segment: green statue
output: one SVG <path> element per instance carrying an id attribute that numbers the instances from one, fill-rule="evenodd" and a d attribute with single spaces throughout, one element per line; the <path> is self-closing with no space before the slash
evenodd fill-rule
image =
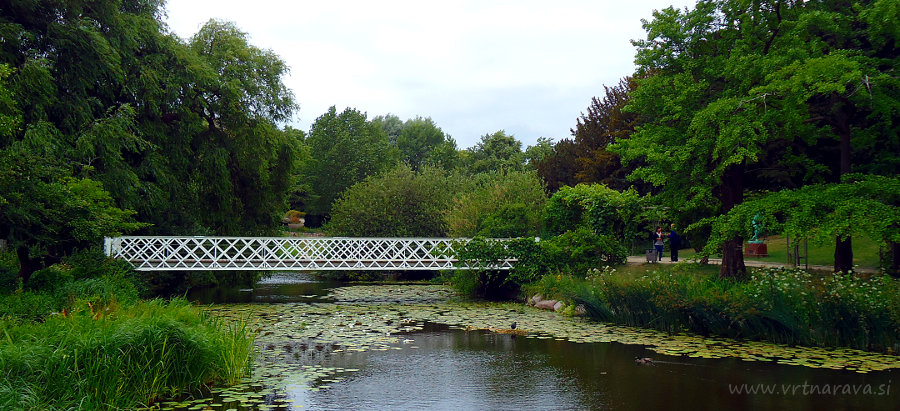
<path id="1" fill-rule="evenodd" d="M 754 242 L 758 243 L 760 242 L 759 237 L 763 234 L 764 228 L 763 219 L 761 214 L 757 213 L 753 218 L 751 222 L 753 229 L 753 236 L 750 242 Z"/>

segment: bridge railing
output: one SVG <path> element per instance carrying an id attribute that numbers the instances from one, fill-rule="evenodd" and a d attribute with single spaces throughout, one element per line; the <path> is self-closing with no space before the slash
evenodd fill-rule
<path id="1" fill-rule="evenodd" d="M 123 236 L 105 239 L 104 248 L 106 255 L 128 261 L 139 271 L 192 270 L 267 270 L 289 271 L 340 270 L 454 270 L 479 268 L 510 269 L 516 260 L 512 259 L 500 261 L 487 266 L 472 267 L 457 260 L 455 248 L 471 240 L 466 238 L 366 238 L 344 237 L 187 237 L 151 236 Z"/>

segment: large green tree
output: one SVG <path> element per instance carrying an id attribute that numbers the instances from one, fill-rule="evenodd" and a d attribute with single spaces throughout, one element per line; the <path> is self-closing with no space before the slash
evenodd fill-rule
<path id="1" fill-rule="evenodd" d="M 416 117 L 405 122 L 401 131 L 397 138 L 396 143 L 401 155 L 401 160 L 414 170 L 418 170 L 422 165 L 429 161 L 434 150 L 447 141 L 447 137 L 441 129 L 429 118 Z"/>
<path id="2" fill-rule="evenodd" d="M 505 131 L 501 130 L 494 133 L 483 135 L 474 147 L 467 150 L 466 162 L 468 171 L 472 174 L 487 172 L 520 171 L 524 170 L 525 155 L 522 151 L 522 143 L 511 135 L 507 135 Z"/>
<path id="3" fill-rule="evenodd" d="M 387 114 L 374 117 L 371 122 L 380 126 L 388 136 L 389 141 L 393 144 L 397 145 L 397 140 L 401 133 L 404 127 L 404 121 L 399 118 L 399 116 L 389 113 Z"/>
<path id="4" fill-rule="evenodd" d="M 309 147 L 311 160 L 307 163 L 305 174 L 315 194 L 310 212 L 320 215 L 329 215 L 333 202 L 345 189 L 367 177 L 388 169 L 396 164 L 399 156 L 397 149 L 391 145 L 386 134 L 379 124 L 367 121 L 366 114 L 349 107 L 339 114 L 333 105 L 327 112 L 316 119 L 306 140 Z"/>
<path id="5" fill-rule="evenodd" d="M 201 120 L 191 142 L 194 156 L 186 171 L 192 174 L 185 180 L 194 183 L 188 204 L 205 204 L 214 212 L 201 215 L 199 221 L 219 234 L 247 234 L 271 227 L 285 205 L 285 195 L 290 187 L 296 147 L 296 142 L 276 127 L 277 123 L 289 119 L 295 108 L 292 94 L 280 80 L 287 72 L 287 66 L 273 52 L 256 48 L 248 44 L 247 35 L 230 23 L 208 21 L 190 41 L 190 49 L 195 52 L 204 66 L 214 74 L 208 87 L 203 89 L 194 88 L 193 100 L 188 108 Z"/>
<path id="6" fill-rule="evenodd" d="M 841 28 L 866 31 L 863 16 L 880 2 L 864 2 L 842 5 L 817 2 L 721 0 L 698 2 L 694 10 L 665 9 L 654 13 L 654 21 L 645 23 L 648 39 L 633 42 L 637 47 L 638 80 L 628 108 L 641 116 L 641 124 L 632 136 L 611 146 L 624 160 L 644 162 L 630 176 L 661 187 L 661 197 L 677 207 L 699 209 L 704 204 L 718 204 L 722 214 L 742 203 L 747 189 L 783 187 L 838 178 L 826 152 L 830 141 L 842 141 L 838 124 L 859 85 L 865 87 L 865 78 L 878 78 L 883 94 L 867 93 L 876 104 L 896 105 L 890 101 L 897 95 L 882 60 L 865 55 L 880 52 L 859 41 L 836 41 Z M 722 275 L 740 277 L 746 273 L 742 255 L 742 237 L 736 236 L 724 241 Z M 876 114 L 872 127 L 859 123 L 841 123 L 852 129 L 854 124 L 868 128 L 896 128 L 884 114 Z M 854 102 L 853 114 L 865 106 Z"/>
<path id="7" fill-rule="evenodd" d="M 817 2 L 798 6 L 796 21 L 786 26 L 790 34 L 782 47 L 791 51 L 791 60 L 768 73 L 764 83 L 750 91 L 752 98 L 765 101 L 765 108 L 771 129 L 782 135 L 812 127 L 820 162 L 832 170 L 827 181 L 835 182 L 854 171 L 892 175 L 900 172 L 896 155 L 885 154 L 900 152 L 900 121 L 900 81 L 895 74 L 900 65 L 900 54 L 897 50 L 897 30 L 885 31 L 885 24 L 900 24 L 900 8 L 895 0 L 845 3 L 841 2 Z M 847 232 L 835 237 L 834 270 L 847 272 L 852 266 L 851 232 Z"/>
<path id="8" fill-rule="evenodd" d="M 60 261 L 71 249 L 100 243 L 103 237 L 135 230 L 143 226 L 133 220 L 133 211 L 114 207 L 112 198 L 99 182 L 73 176 L 64 161 L 54 155 L 52 147 L 60 142 L 53 139 L 43 139 L 41 134 L 28 134 L 25 139 L 4 144 L 0 152 L 0 236 L 17 255 L 20 267 L 18 275 L 26 284 L 34 271 Z M 8 66 L 0 64 L 0 137 L 7 139 L 17 134 L 22 123 L 22 117 L 5 83 L 11 71 Z"/>

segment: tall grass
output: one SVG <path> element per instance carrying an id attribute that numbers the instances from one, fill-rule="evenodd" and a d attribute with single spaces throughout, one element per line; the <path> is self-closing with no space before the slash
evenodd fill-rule
<path id="1" fill-rule="evenodd" d="M 184 300 L 139 302 L 126 306 L 95 306 L 82 299 L 76 311 L 65 315 L 51 315 L 42 323 L 24 323 L 13 321 L 0 321 L 0 409 L 125 409 L 148 405 L 156 398 L 178 392 L 193 391 L 209 385 L 233 383 L 248 372 L 254 337 L 245 325 L 237 324 L 221 328 L 215 321 L 206 317 Z"/>
<path id="2" fill-rule="evenodd" d="M 854 274 L 817 276 L 798 269 L 766 268 L 753 271 L 749 280 L 741 282 L 677 271 L 652 272 L 640 277 L 618 275 L 613 268 L 599 271 L 584 277 L 547 275 L 531 289 L 584 305 L 587 314 L 598 320 L 674 332 L 683 330 L 701 334 L 814 346 L 842 346 L 878 351 L 893 351 L 900 340 L 900 282 L 885 275 L 862 278 Z"/>

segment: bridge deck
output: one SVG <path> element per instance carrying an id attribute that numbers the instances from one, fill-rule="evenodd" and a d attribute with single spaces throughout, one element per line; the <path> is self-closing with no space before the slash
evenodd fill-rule
<path id="1" fill-rule="evenodd" d="M 456 260 L 454 248 L 470 240 L 463 238 L 380 238 L 316 237 L 303 238 L 289 237 L 189 237 L 127 236 L 105 239 L 105 252 L 109 256 L 126 260 L 139 271 L 192 270 L 275 270 L 279 271 L 354 270 L 453 270 L 479 268 L 510 269 L 515 260 L 505 260 L 479 267 L 471 267 Z"/>

